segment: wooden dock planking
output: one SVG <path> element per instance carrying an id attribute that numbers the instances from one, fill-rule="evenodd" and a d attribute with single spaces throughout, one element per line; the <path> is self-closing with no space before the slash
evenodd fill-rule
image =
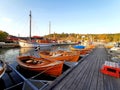
<path id="1" fill-rule="evenodd" d="M 79 75 L 79 74 L 84 75 L 84 74 L 86 71 L 87 70 L 88 70 L 88 66 L 89 66 L 87 63 L 87 61 L 82 64 L 85 64 L 81 66 L 82 68 L 78 69 L 74 69 L 75 72 L 78 72 L 76 73 L 72 72 L 74 73 L 71 73 L 70 77 L 71 75 L 71 79 L 68 78 L 68 84 L 63 82 L 64 84 L 64 85 L 61 89 L 65 87 L 66 89 L 70 89 L 68 88 L 71 87 L 71 90 L 75 88 L 77 85 L 78 84 L 79 84 L 80 79 L 81 79 L 83 78 L 79 78 Z M 83 68 L 86 69 L 86 70 L 83 71 Z M 73 82 L 73 83 L 70 82 L 74 81 Z M 85 75 L 84 77 L 86 77 Z M 78 78 L 76 78 L 77 76 Z M 87 67 L 84 67 L 85 66 Z M 74 76 L 74 77 L 73 78 L 73 76 Z M 69 83 L 70 83 L 70 84 L 69 85 Z"/>
<path id="2" fill-rule="evenodd" d="M 89 64 L 90 62 L 92 66 L 89 66 L 88 71 L 86 71 L 85 76 L 86 74 L 85 82 L 83 83 L 82 81 L 83 86 L 81 88 L 81 84 L 80 86 L 81 82 L 80 81 L 78 86 L 80 87 L 76 87 L 82 89 L 82 90 L 86 90 L 90 88 L 91 84 L 90 82 L 94 82 L 92 81 L 95 80 L 90 78 L 93 78 L 94 73 L 96 72 L 94 68 L 97 66 L 97 60 L 95 61 L 93 61 L 93 58 L 97 58 L 93 55 L 91 59 L 88 57 L 88 60 L 90 60 Z M 92 69 L 94 72 L 91 72 Z M 86 78 L 89 77 L 90 79 Z M 82 75 L 81 79 L 83 77 Z M 93 64 L 94 62 L 94 66 Z M 87 84 L 83 84 L 85 83 Z M 88 82 L 88 80 L 89 80 L 89 81 Z M 96 85 L 96 82 L 95 83 Z M 95 88 L 95 87 L 94 86 L 94 88 Z"/>
<path id="3" fill-rule="evenodd" d="M 68 78 L 68 86 L 66 82 L 64 85 L 61 89 L 65 87 L 66 87 L 66 89 L 69 89 L 71 87 L 71 89 L 73 88 L 74 89 L 76 87 L 76 84 L 79 84 L 79 80 L 83 78 L 79 78 L 79 74 L 85 75 L 84 74 L 86 71 L 83 71 L 81 67 L 80 69 L 75 69 L 75 72 L 77 72 L 77 73 L 75 73 L 73 72 L 73 73 L 71 73 L 71 79 Z M 86 67 L 82 66 L 85 69 L 88 70 L 87 62 L 84 63 L 84 65 L 86 65 Z M 71 83 L 73 81 L 73 83 Z M 73 77 L 74 76 L 74 77 Z M 84 76 L 85 77 L 85 76 Z M 77 78 L 76 77 L 77 77 Z M 70 84 L 69 83 L 70 83 Z M 67 86 L 67 87 L 66 87 Z"/>
<path id="4" fill-rule="evenodd" d="M 97 81 L 97 86 L 96 90 L 104 90 L 103 85 L 104 85 L 103 82 L 103 73 L 102 75 L 100 71 L 98 71 L 98 78 L 99 77 Z M 104 63 L 103 60 L 103 58 L 101 58 L 100 57 L 99 62 L 98 70 L 101 68 L 101 64 Z M 106 59 L 105 58 L 105 60 L 106 60 Z M 102 87 L 102 88 L 101 89 L 101 87 Z"/>
<path id="5" fill-rule="evenodd" d="M 56 84 L 55 83 L 50 85 L 45 89 L 48 90 L 119 90 L 120 86 L 120 79 L 106 75 L 105 75 L 100 72 L 100 68 L 101 68 L 103 63 L 107 60 L 109 60 L 108 54 L 106 50 L 106 49 L 101 46 L 97 48 L 88 56 L 72 70 L 71 70 L 69 74 L 67 75 Z"/>
<path id="6" fill-rule="evenodd" d="M 94 61 L 97 61 L 93 63 L 96 63 L 96 66 L 95 64 L 93 70 L 90 70 L 94 72 L 94 75 L 93 73 L 91 80 L 93 81 L 89 84 L 91 84 L 89 89 L 88 87 L 86 90 L 89 90 L 87 89 L 92 90 L 98 90 L 99 86 L 100 86 L 99 81 L 100 82 L 99 80 L 101 79 L 102 82 L 102 79 L 98 77 L 100 76 L 98 75 L 101 75 L 102 78 L 104 76 L 102 75 L 101 74 L 99 71 L 101 67 L 101 59 L 102 61 L 100 54 L 101 56 L 101 51 L 97 52 L 94 53 L 100 53 L 96 55 L 95 56 L 95 57 Z M 101 89 L 102 90 L 103 90 L 103 87 L 100 87 Z M 103 83 L 100 84 L 103 86 Z M 94 57 L 93 56 L 93 58 L 94 58 Z"/>
<path id="7" fill-rule="evenodd" d="M 85 69 L 85 72 L 82 76 L 82 78 L 80 74 L 79 78 L 80 76 L 81 80 L 79 80 L 79 82 L 76 88 L 80 88 L 80 89 L 85 88 L 89 88 L 90 84 L 90 82 L 89 84 L 87 80 L 86 82 L 87 77 L 89 76 L 91 78 L 93 74 L 94 73 L 89 70 L 95 67 L 92 67 L 95 65 L 91 64 L 94 62 L 92 60 L 89 65 L 88 63 L 88 67 L 86 71 Z M 83 67 L 82 71 L 84 69 Z M 84 84 L 85 83 L 87 84 Z M 83 87 L 81 87 L 81 86 L 82 86 Z"/>

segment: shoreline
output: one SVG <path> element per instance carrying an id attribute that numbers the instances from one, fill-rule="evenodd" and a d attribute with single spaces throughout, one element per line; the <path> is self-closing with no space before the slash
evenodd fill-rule
<path id="1" fill-rule="evenodd" d="M 0 44 L 0 48 L 13 48 L 20 47 L 19 44 L 15 43 L 6 43 L 4 44 Z"/>
<path id="2" fill-rule="evenodd" d="M 15 48 L 20 47 L 18 43 L 7 43 L 3 44 L 0 44 L 0 48 Z M 55 46 L 68 45 L 75 45 L 77 43 L 59 43 L 51 46 Z"/>

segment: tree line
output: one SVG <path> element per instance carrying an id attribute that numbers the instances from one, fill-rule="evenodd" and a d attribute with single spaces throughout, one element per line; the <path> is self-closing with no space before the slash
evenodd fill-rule
<path id="1" fill-rule="evenodd" d="M 111 42 L 120 42 L 120 33 L 108 34 L 80 34 L 70 33 L 72 34 L 64 33 L 60 34 L 54 33 L 55 34 L 50 34 L 45 36 L 45 37 L 60 40 L 58 39 L 65 40 L 71 40 L 75 42 L 78 41 L 85 40 L 97 42 L 98 41 Z"/>
<path id="2" fill-rule="evenodd" d="M 120 33 L 108 34 L 79 34 L 73 33 L 67 34 L 69 33 L 65 33 L 57 34 L 59 33 L 54 33 L 52 34 L 46 35 L 43 37 L 48 38 L 55 40 L 66 40 L 64 41 L 69 40 L 70 40 L 74 42 L 78 42 L 82 40 L 85 41 L 83 40 L 91 41 L 95 41 L 95 42 L 104 40 L 104 42 L 120 42 Z M 10 35 L 6 32 L 1 30 L 0 31 L 0 42 L 6 41 L 8 36 Z"/>

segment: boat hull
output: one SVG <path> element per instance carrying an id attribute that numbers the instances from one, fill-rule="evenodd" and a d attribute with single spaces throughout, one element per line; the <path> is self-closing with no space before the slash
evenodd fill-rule
<path id="1" fill-rule="evenodd" d="M 19 41 L 19 46 L 22 47 L 49 47 L 53 45 L 50 43 L 35 43 L 22 41 Z"/>
<path id="2" fill-rule="evenodd" d="M 120 52 L 120 47 L 114 47 L 109 50 L 112 51 Z"/>
<path id="3" fill-rule="evenodd" d="M 80 56 L 77 54 L 70 54 L 66 53 L 62 54 L 58 54 L 58 56 L 51 56 L 49 51 L 48 54 L 45 54 L 44 50 L 43 52 L 38 53 L 40 54 L 40 57 L 45 58 L 49 58 L 54 60 L 67 61 L 73 62 L 77 62 Z"/>
<path id="4" fill-rule="evenodd" d="M 0 62 L 0 77 L 1 79 L 4 74 L 6 69 L 6 66 L 5 61 L 4 63 L 1 59 Z"/>
<path id="5" fill-rule="evenodd" d="M 60 75 L 61 75 L 63 66 L 63 63 L 65 62 L 57 61 L 58 62 L 50 60 L 42 58 L 38 58 L 30 56 L 21 56 L 19 57 L 18 57 L 17 61 L 19 65 L 23 68 L 27 70 L 33 71 L 41 73 L 43 73 L 56 77 Z M 34 63 L 27 63 L 29 62 L 25 63 L 25 60 L 33 60 L 34 59 L 36 61 L 40 61 L 40 62 L 36 64 Z"/>

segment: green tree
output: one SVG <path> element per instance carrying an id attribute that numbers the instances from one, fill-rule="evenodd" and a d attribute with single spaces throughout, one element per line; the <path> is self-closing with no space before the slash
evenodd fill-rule
<path id="1" fill-rule="evenodd" d="M 2 42 L 6 40 L 8 36 L 8 33 L 1 30 L 0 31 L 0 42 Z"/>

